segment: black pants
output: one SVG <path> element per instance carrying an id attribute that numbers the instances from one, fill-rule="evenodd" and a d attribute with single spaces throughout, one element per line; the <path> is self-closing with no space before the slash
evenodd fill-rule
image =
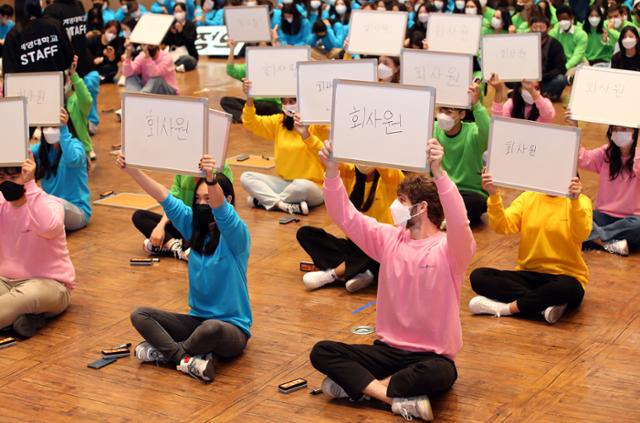
<path id="1" fill-rule="evenodd" d="M 304 226 L 298 230 L 296 236 L 298 241 L 302 247 L 312 259 L 315 266 L 322 270 L 333 269 L 344 262 L 346 266 L 343 279 L 348 280 L 360 273 L 370 270 L 377 277 L 379 270 L 379 263 L 369 257 L 355 244 L 351 240 L 336 237 L 319 228 L 308 226 Z"/>
<path id="2" fill-rule="evenodd" d="M 487 200 L 483 196 L 478 193 L 470 191 L 460 191 L 461 196 L 463 200 L 467 211 L 467 215 L 470 222 L 473 225 L 480 223 L 482 214 L 487 211 Z"/>
<path id="3" fill-rule="evenodd" d="M 507 271 L 488 268 L 477 268 L 470 275 L 471 288 L 478 294 L 505 303 L 517 302 L 518 308 L 523 316 L 538 318 L 545 309 L 550 306 L 567 304 L 569 309 L 577 308 L 583 300 L 584 290 L 579 282 L 574 277 L 563 275 L 556 275 L 525 271 Z"/>
<path id="4" fill-rule="evenodd" d="M 391 376 L 386 395 L 391 398 L 402 398 L 438 394 L 449 390 L 457 378 L 457 371 L 454 363 L 449 359 L 434 353 L 424 352 L 411 352 L 393 348 L 378 340 L 372 345 L 352 345 L 330 341 L 321 341 L 314 346 L 309 357 L 314 368 L 327 376 L 343 388 L 352 400 L 358 400 L 362 395 L 362 391 L 375 379 L 381 380 Z"/>
<path id="5" fill-rule="evenodd" d="M 170 362 L 178 363 L 185 357 L 212 353 L 217 357 L 228 359 L 240 355 L 246 346 L 248 339 L 247 335 L 239 328 L 232 324 L 218 320 L 201 318 L 184 314 L 173 313 L 151 308 L 143 307 L 133 311 L 130 317 L 133 325 L 143 338 L 162 353 Z"/>
<path id="6" fill-rule="evenodd" d="M 152 232 L 161 220 L 162 215 L 150 211 L 142 210 L 137 210 L 132 217 L 133 224 L 146 238 L 150 238 Z M 183 239 L 182 234 L 175 228 L 171 222 L 165 226 L 165 239 L 163 240 L 163 244 L 172 239 Z M 186 248 L 186 247 L 183 243 L 183 247 Z"/>
<path id="7" fill-rule="evenodd" d="M 228 97 L 226 96 L 221 98 L 220 105 L 224 111 L 232 115 L 234 123 L 242 123 L 242 112 L 246 102 L 244 99 L 233 97 Z M 256 114 L 260 116 L 267 116 L 281 113 L 281 108 L 275 103 L 268 101 L 253 101 L 256 109 Z"/>

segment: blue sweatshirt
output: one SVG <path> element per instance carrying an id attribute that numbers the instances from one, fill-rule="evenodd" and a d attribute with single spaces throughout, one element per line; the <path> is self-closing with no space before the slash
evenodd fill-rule
<path id="1" fill-rule="evenodd" d="M 278 38 L 283 46 L 289 45 L 296 46 L 307 45 L 307 42 L 311 33 L 311 25 L 308 19 L 304 18 L 301 18 L 301 24 L 299 32 L 296 34 L 285 34 L 281 26 L 279 27 L 278 32 Z"/>
<path id="2" fill-rule="evenodd" d="M 216 9 L 212 10 L 206 13 L 203 21 L 197 21 L 197 26 L 219 26 L 224 25 L 224 8 Z M 203 13 L 203 9 L 199 6 L 195 13 L 196 17 L 200 17 Z"/>
<path id="3" fill-rule="evenodd" d="M 49 194 L 63 199 L 71 203 L 81 209 L 89 220 L 92 214 L 90 194 L 88 182 L 87 161 L 85 150 L 82 143 L 77 139 L 73 137 L 66 126 L 60 126 L 60 146 L 62 153 L 58 167 L 56 176 L 49 175 L 47 178 L 41 180 L 43 190 Z M 34 157 L 39 164 L 39 155 L 40 144 L 32 145 L 32 150 Z M 53 163 L 58 152 L 54 148 L 50 148 L 49 155 L 49 163 Z"/>
<path id="4" fill-rule="evenodd" d="M 331 50 L 335 48 L 342 48 L 344 45 L 344 38 L 341 37 L 343 32 L 341 23 L 335 23 L 335 29 L 330 26 L 326 26 L 326 34 L 321 40 L 323 46 L 325 50 Z M 311 46 L 315 46 L 319 39 L 317 35 L 312 33 L 307 40 L 307 44 Z"/>
<path id="5" fill-rule="evenodd" d="M 189 297 L 190 315 L 206 319 L 216 319 L 235 325 L 251 336 L 250 329 L 252 322 L 252 315 L 247 285 L 247 272 L 250 249 L 250 237 L 247 225 L 239 218 L 233 206 L 226 202 L 218 208 L 213 208 L 213 216 L 221 234 L 218 246 L 212 255 L 204 256 L 193 250 L 190 252 L 188 264 L 189 274 Z M 161 204 L 167 216 L 173 224 L 186 239 L 192 239 L 192 209 L 170 194 Z"/>
<path id="6" fill-rule="evenodd" d="M 8 34 L 15 24 L 14 24 L 13 20 L 10 20 L 6 23 L 4 23 L 0 25 L 0 40 L 4 40 L 5 39 L 7 34 Z"/>

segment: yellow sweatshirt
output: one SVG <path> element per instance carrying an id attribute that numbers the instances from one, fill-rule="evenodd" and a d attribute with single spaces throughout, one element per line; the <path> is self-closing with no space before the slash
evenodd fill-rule
<path id="1" fill-rule="evenodd" d="M 242 116 L 243 126 L 257 136 L 274 141 L 275 170 L 278 175 L 285 180 L 306 179 L 320 185 L 324 182 L 324 167 L 318 155 L 324 144 L 321 138 L 327 131 L 322 127 L 311 125 L 309 138 L 303 140 L 300 134 L 295 130 L 287 130 L 282 124 L 284 116 L 282 114 L 267 116 L 257 116 L 255 107 L 249 107 L 245 105 Z"/>
<path id="2" fill-rule="evenodd" d="M 589 272 L 582 255 L 582 243 L 590 234 L 592 226 L 592 202 L 586 195 L 581 195 L 575 201 L 564 197 L 552 197 L 548 195 L 532 192 L 524 192 L 516 198 L 505 211 L 501 197 L 498 193 L 488 198 L 488 213 L 490 225 L 495 232 L 502 234 L 511 234 L 520 233 L 521 237 L 516 270 L 520 270 L 561 275 L 568 275 L 577 279 L 585 289 L 589 276 Z"/>
<path id="3" fill-rule="evenodd" d="M 378 182 L 374 199 L 372 205 L 368 210 L 362 213 L 368 216 L 375 218 L 378 222 L 392 224 L 393 220 L 389 208 L 391 204 L 397 197 L 397 187 L 404 178 L 404 174 L 400 170 L 383 168 L 376 168 L 380 176 Z M 355 169 L 355 165 L 351 164 L 341 164 L 340 169 L 342 182 L 350 196 L 356 183 Z M 373 182 L 368 180 L 365 184 L 363 202 L 368 198 Z"/>

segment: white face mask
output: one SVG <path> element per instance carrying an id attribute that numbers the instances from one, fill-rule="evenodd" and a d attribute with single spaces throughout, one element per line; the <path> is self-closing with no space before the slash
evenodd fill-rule
<path id="1" fill-rule="evenodd" d="M 460 10 L 464 9 L 466 1 L 455 1 L 455 8 L 459 10 Z"/>
<path id="2" fill-rule="evenodd" d="M 321 1 L 319 0 L 313 0 L 310 2 L 310 6 L 314 9 L 318 9 L 320 7 L 321 3 Z"/>
<path id="3" fill-rule="evenodd" d="M 123 30 L 123 35 L 125 38 L 129 38 L 131 34 L 131 31 L 129 30 Z"/>
<path id="4" fill-rule="evenodd" d="M 568 31 L 571 27 L 572 24 L 570 20 L 560 20 L 558 24 L 561 30 L 564 31 Z"/>
<path id="5" fill-rule="evenodd" d="M 123 12 L 126 13 L 128 12 L 128 8 L 126 4 L 125 4 L 120 7 Z"/>
<path id="6" fill-rule="evenodd" d="M 398 0 L 398 3 L 401 4 L 405 4 L 406 0 Z"/>
<path id="7" fill-rule="evenodd" d="M 621 148 L 625 148 L 630 146 L 633 142 L 632 133 L 625 131 L 613 131 L 611 138 L 615 145 Z"/>
<path id="8" fill-rule="evenodd" d="M 283 4 L 289 4 L 293 3 L 293 0 L 283 0 Z"/>
<path id="9" fill-rule="evenodd" d="M 587 19 L 592 27 L 597 27 L 599 24 L 601 20 L 602 19 L 598 16 L 592 16 Z"/>
<path id="10" fill-rule="evenodd" d="M 110 32 L 106 32 L 105 34 L 105 38 L 108 44 L 109 43 L 111 42 L 117 37 L 116 34 Z"/>
<path id="11" fill-rule="evenodd" d="M 342 16 L 343 15 L 346 13 L 347 9 L 346 5 L 338 5 L 334 7 L 336 8 L 335 9 L 337 14 Z"/>
<path id="12" fill-rule="evenodd" d="M 625 49 L 630 49 L 636 46 L 637 42 L 636 38 L 634 37 L 626 37 L 622 40 L 622 44 Z"/>
<path id="13" fill-rule="evenodd" d="M 186 18 L 186 13 L 182 12 L 178 12 L 174 13 L 174 18 L 179 22 L 183 22 Z"/>
<path id="14" fill-rule="evenodd" d="M 418 20 L 423 24 L 427 22 L 429 18 L 429 14 L 427 13 L 419 13 L 418 16 Z"/>
<path id="15" fill-rule="evenodd" d="M 502 29 L 503 25 L 501 18 L 493 17 L 491 21 L 491 26 L 496 30 Z"/>
<path id="16" fill-rule="evenodd" d="M 484 8 L 484 6 L 485 8 L 487 4 L 487 0 L 479 0 L 480 5 Z"/>
<path id="17" fill-rule="evenodd" d="M 477 15 L 477 8 L 475 7 L 468 7 L 466 8 L 465 9 L 465 14 L 472 15 Z"/>
<path id="18" fill-rule="evenodd" d="M 46 142 L 49 144 L 55 144 L 59 143 L 60 139 L 60 129 L 56 127 L 48 127 L 43 129 L 42 133 Z"/>
<path id="19" fill-rule="evenodd" d="M 131 17 L 135 18 L 133 19 L 137 19 L 141 16 L 141 12 L 138 10 L 135 11 L 131 13 Z"/>
<path id="20" fill-rule="evenodd" d="M 415 206 L 406 206 L 401 203 L 398 199 L 395 199 L 391 205 L 390 210 L 394 224 L 394 225 L 398 226 L 405 227 L 410 219 L 424 212 L 419 212 L 411 216 L 411 209 Z"/>
<path id="21" fill-rule="evenodd" d="M 381 62 L 378 66 L 378 78 L 382 81 L 386 82 L 391 81 L 392 78 L 394 73 L 392 68 L 388 66 Z"/>
<path id="22" fill-rule="evenodd" d="M 438 113 L 437 118 L 438 124 L 441 129 L 446 132 L 450 130 L 455 126 L 456 122 L 454 118 L 446 114 L 441 112 L 442 113 Z"/>
<path id="23" fill-rule="evenodd" d="M 437 10 L 442 10 L 444 5 L 444 2 L 441 0 L 435 0 L 434 3 L 433 3 Z"/>
<path id="24" fill-rule="evenodd" d="M 250 7 L 254 7 L 257 6 L 257 2 L 255 1 L 247 1 L 246 4 L 246 6 Z"/>
<path id="25" fill-rule="evenodd" d="M 294 115 L 297 111 L 297 104 L 289 104 L 285 105 L 282 105 L 282 111 L 286 116 L 293 117 Z"/>
<path id="26" fill-rule="evenodd" d="M 622 23 L 622 19 L 620 18 L 612 18 L 611 21 L 614 27 L 615 28 L 617 29 L 621 27 Z"/>
<path id="27" fill-rule="evenodd" d="M 214 6 L 214 4 L 212 0 L 205 0 L 204 5 L 203 3 L 203 8 L 206 10 L 212 10 Z"/>
<path id="28" fill-rule="evenodd" d="M 521 89 L 521 95 L 525 103 L 529 105 L 532 105 L 534 102 L 533 96 L 526 90 L 525 89 Z"/>
<path id="29" fill-rule="evenodd" d="M 289 17 L 291 18 L 285 18 L 285 21 L 290 24 L 293 22 L 293 17 Z"/>

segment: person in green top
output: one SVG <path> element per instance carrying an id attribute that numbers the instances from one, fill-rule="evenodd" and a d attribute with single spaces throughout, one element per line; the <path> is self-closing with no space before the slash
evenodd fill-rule
<path id="1" fill-rule="evenodd" d="M 188 241 L 184 240 L 183 236 L 173 225 L 165 213 L 160 214 L 145 210 L 137 210 L 132 217 L 133 224 L 145 237 L 143 244 L 144 251 L 151 255 L 157 254 L 162 255 L 173 256 L 181 260 L 188 261 L 189 252 L 190 252 Z M 190 208 L 192 206 L 195 196 L 195 188 L 196 178 L 184 175 L 174 175 L 173 184 L 170 190 L 171 195 L 181 201 Z M 229 166 L 226 162 L 222 172 L 233 184 L 233 175 Z"/>
<path id="2" fill-rule="evenodd" d="M 516 29 L 511 20 L 511 16 L 506 8 L 502 7 L 498 7 L 494 12 L 494 14 L 490 21 L 490 27 L 483 27 L 482 35 L 515 33 Z"/>
<path id="3" fill-rule="evenodd" d="M 72 125 L 76 135 L 81 142 L 87 155 L 91 156 L 92 160 L 96 156 L 93 154 L 92 141 L 88 129 L 88 116 L 91 110 L 93 101 L 90 93 L 83 80 L 76 71 L 78 62 L 78 56 L 74 55 L 72 63 L 68 71 L 68 77 L 65 73 L 65 96 L 66 108 L 69 114 L 69 124 Z"/>
<path id="4" fill-rule="evenodd" d="M 603 16 L 599 6 L 594 4 L 590 9 L 588 17 L 583 25 L 583 29 L 588 34 L 588 42 L 586 52 L 586 57 L 590 65 L 603 64 L 610 64 L 614 52 L 615 46 L 621 34 L 616 30 L 605 26 Z"/>
<path id="5" fill-rule="evenodd" d="M 574 16 L 570 7 L 566 5 L 560 5 L 557 9 L 558 24 L 549 31 L 549 35 L 559 41 L 563 48 L 566 58 L 567 77 L 570 80 L 575 71 L 577 66 L 586 62 L 586 53 L 588 42 L 588 36 L 581 26 L 574 25 Z"/>
<path id="6" fill-rule="evenodd" d="M 282 105 L 280 98 L 255 98 L 254 102 L 256 109 L 256 115 L 265 116 L 280 114 Z M 242 123 L 242 112 L 246 101 L 241 98 L 225 96 L 221 98 L 220 105 L 226 112 L 232 115 L 234 123 Z M 235 44 L 234 40 L 228 39 L 227 43 L 229 47 L 229 54 L 226 69 L 229 76 L 237 80 L 242 81 L 246 76 L 246 64 L 234 64 L 235 56 L 234 54 Z"/>
<path id="7" fill-rule="evenodd" d="M 487 150 L 490 121 L 489 113 L 480 100 L 480 91 L 478 83 L 473 83 L 469 89 L 473 114 L 475 122 L 463 122 L 467 110 L 440 106 L 434 129 L 434 136 L 444 149 L 445 153 L 442 165 L 447 172 L 450 178 L 457 186 L 466 206 L 468 217 L 472 225 L 481 222 L 481 216 L 487 209 L 486 202 L 488 195 L 482 188 L 481 173 L 483 166 L 483 153 Z"/>
<path id="8" fill-rule="evenodd" d="M 605 23 L 605 27 L 620 31 L 627 26 L 631 26 L 638 29 L 636 25 L 631 21 L 626 18 L 626 8 L 617 4 L 613 4 L 608 7 L 607 12 L 608 19 Z"/>

